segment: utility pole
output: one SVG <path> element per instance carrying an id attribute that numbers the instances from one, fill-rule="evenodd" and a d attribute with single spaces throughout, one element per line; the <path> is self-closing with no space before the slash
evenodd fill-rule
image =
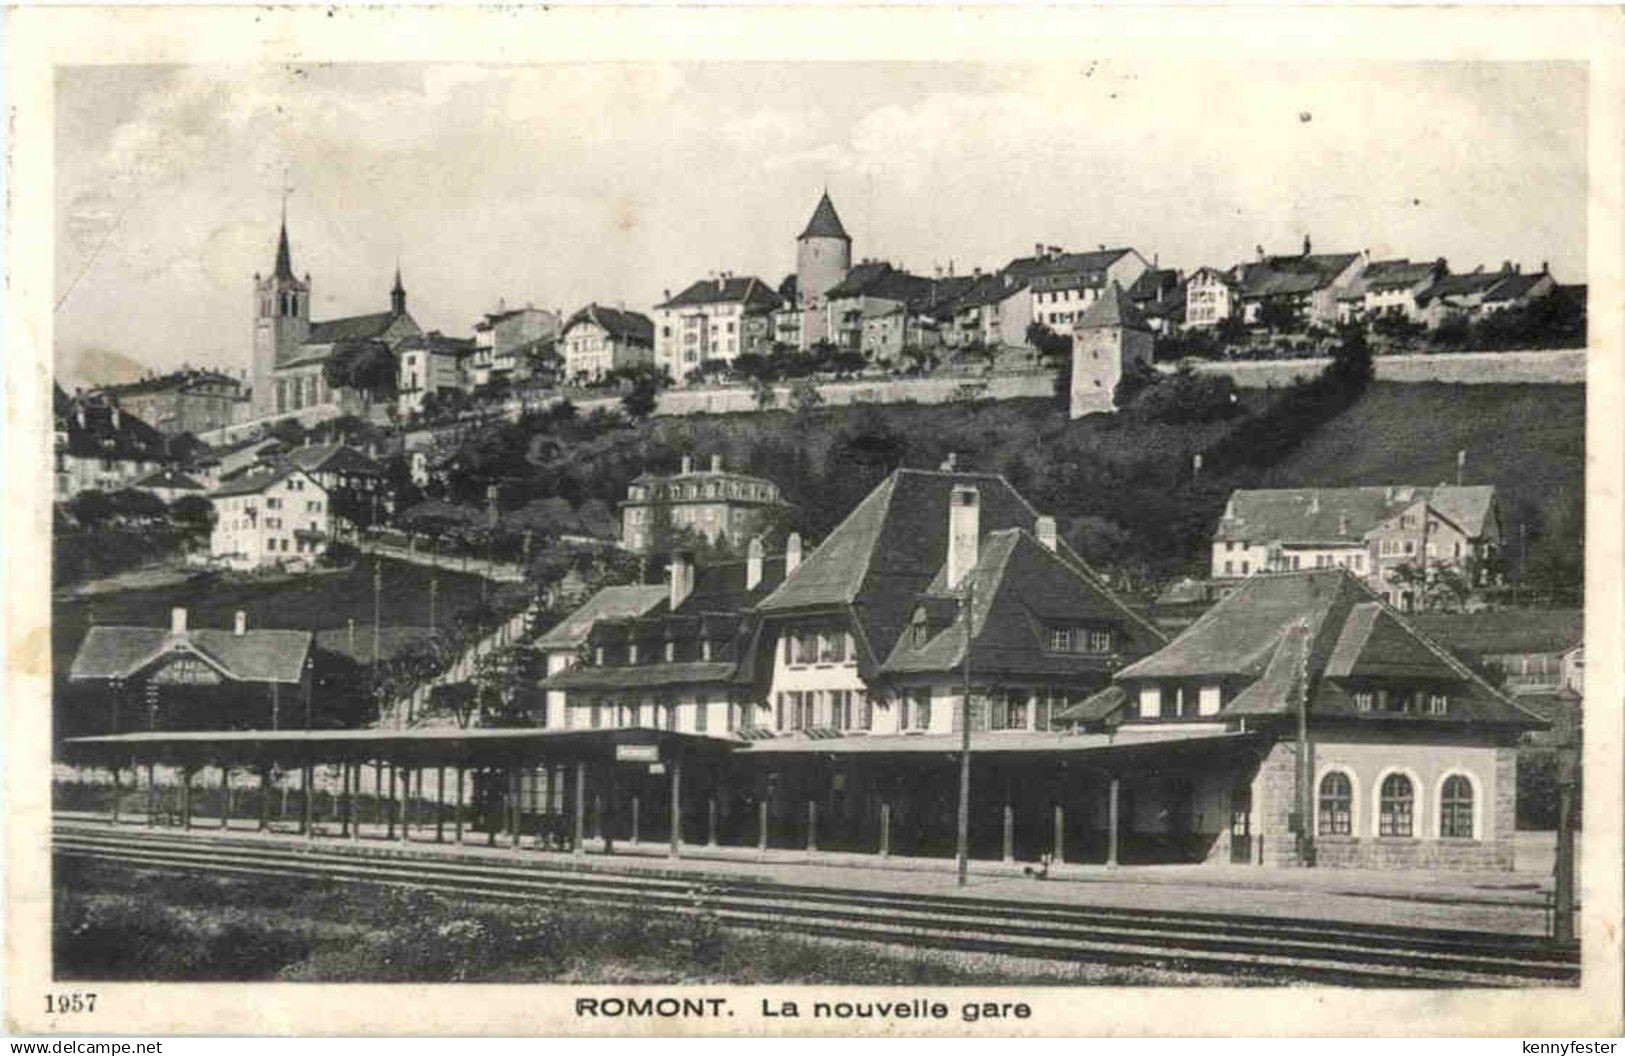
<path id="1" fill-rule="evenodd" d="M 374 603 L 372 637 L 372 674 L 375 687 L 376 687 L 380 657 L 381 589 L 382 583 L 381 558 L 375 557 L 375 563 L 373 579 Z"/>
<path id="2" fill-rule="evenodd" d="M 1554 870 L 1553 936 L 1556 941 L 1568 943 L 1574 941 L 1575 836 L 1574 813 L 1574 799 L 1577 788 L 1577 750 L 1572 744 L 1559 752 L 1557 842 Z"/>
<path id="3" fill-rule="evenodd" d="M 1309 669 L 1310 649 L 1309 624 L 1305 618 L 1298 626 L 1302 636 L 1298 675 L 1299 687 L 1297 706 L 1297 730 L 1298 752 L 1297 781 L 1298 845 L 1300 866 L 1309 867 L 1315 865 L 1313 802 L 1313 763 L 1309 738 L 1308 717 L 1310 690 L 1310 673 Z"/>
<path id="4" fill-rule="evenodd" d="M 964 584 L 963 607 L 965 630 L 965 642 L 963 662 L 963 693 L 961 705 L 961 742 L 956 850 L 957 884 L 964 887 L 968 881 L 969 827 L 971 759 L 971 683 L 973 628 L 973 584 L 968 570 Z"/>
<path id="5" fill-rule="evenodd" d="M 438 590 L 438 578 L 432 575 L 428 593 L 428 623 L 429 633 L 431 638 L 435 635 L 436 623 L 436 605 Z"/>

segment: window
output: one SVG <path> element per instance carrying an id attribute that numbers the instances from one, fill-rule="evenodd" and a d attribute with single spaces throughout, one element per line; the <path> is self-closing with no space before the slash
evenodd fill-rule
<path id="1" fill-rule="evenodd" d="M 794 649 L 792 663 L 805 664 L 817 662 L 819 650 L 819 635 L 814 632 L 801 632 L 794 636 Z"/>
<path id="2" fill-rule="evenodd" d="M 1448 710 L 1448 695 L 1443 691 L 1433 691 L 1428 693 L 1427 702 L 1427 714 L 1432 715 L 1446 715 Z"/>
<path id="3" fill-rule="evenodd" d="M 919 689 L 912 692 L 909 700 L 905 702 L 905 706 L 911 713 L 905 716 L 905 729 L 928 729 L 930 725 L 931 713 L 931 698 L 929 689 Z"/>
<path id="4" fill-rule="evenodd" d="M 603 716 L 602 713 L 602 704 L 595 702 L 590 706 L 590 724 L 591 728 L 596 729 L 601 728 Z"/>
<path id="5" fill-rule="evenodd" d="M 1375 703 L 1375 694 L 1369 690 L 1361 690 L 1354 693 L 1354 701 L 1356 710 L 1360 712 L 1368 712 L 1372 711 Z"/>
<path id="6" fill-rule="evenodd" d="M 847 655 L 847 635 L 843 632 L 829 632 L 820 636 L 820 644 L 819 661 L 824 662 L 844 662 Z"/>
<path id="7" fill-rule="evenodd" d="M 1379 805 L 1379 837 L 1409 837 L 1413 835 L 1414 790 L 1410 779 L 1402 774 L 1391 774 L 1381 783 Z"/>
<path id="8" fill-rule="evenodd" d="M 1091 653 L 1106 653 L 1112 651 L 1113 645 L 1113 637 L 1110 628 L 1095 628 L 1088 631 L 1088 648 Z"/>
<path id="9" fill-rule="evenodd" d="M 1335 771 L 1326 774 L 1321 780 L 1319 790 L 1318 835 L 1345 836 L 1352 834 L 1352 788 L 1350 780 L 1346 774 Z"/>
<path id="10" fill-rule="evenodd" d="M 1218 685 L 1208 685 L 1200 687 L 1198 703 L 1198 714 L 1202 716 L 1211 716 L 1219 714 L 1222 704 L 1222 687 Z"/>
<path id="11" fill-rule="evenodd" d="M 1161 697 L 1160 688 L 1153 686 L 1147 686 L 1140 689 L 1139 702 L 1139 717 L 1143 719 L 1161 717 Z"/>
<path id="12" fill-rule="evenodd" d="M 1071 650 L 1072 634 L 1070 628 L 1060 627 L 1051 628 L 1049 648 L 1053 651 L 1063 652 Z"/>
<path id="13" fill-rule="evenodd" d="M 1439 835 L 1443 838 L 1473 839 L 1473 791 L 1471 783 L 1465 776 L 1458 774 L 1447 778 L 1442 787 L 1441 794 Z"/>

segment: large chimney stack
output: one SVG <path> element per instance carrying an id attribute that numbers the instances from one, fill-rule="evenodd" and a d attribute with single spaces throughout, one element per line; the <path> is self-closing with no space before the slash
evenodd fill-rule
<path id="1" fill-rule="evenodd" d="M 791 532 L 786 541 L 785 556 L 785 574 L 787 578 L 799 567 L 802 559 L 802 539 L 798 532 Z"/>
<path id="2" fill-rule="evenodd" d="M 247 627 L 247 619 L 245 610 L 236 610 L 234 619 L 233 633 L 235 637 L 241 637 L 245 636 Z"/>
<path id="3" fill-rule="evenodd" d="M 716 473 L 722 472 L 723 468 L 723 460 L 721 454 L 712 454 L 710 464 L 711 472 Z"/>
<path id="4" fill-rule="evenodd" d="M 952 589 L 959 587 L 965 576 L 975 565 L 978 558 L 980 501 L 978 488 L 968 485 L 955 485 L 950 494 L 947 565 L 947 588 Z"/>
<path id="5" fill-rule="evenodd" d="M 184 635 L 187 631 L 187 610 L 183 607 L 173 607 L 171 613 L 171 633 L 175 635 Z"/>
<path id="6" fill-rule="evenodd" d="M 763 572 L 764 551 L 761 536 L 751 538 L 747 548 L 746 590 L 754 590 L 761 581 Z"/>
<path id="7" fill-rule="evenodd" d="M 680 552 L 674 552 L 668 565 L 669 599 L 669 609 L 674 613 L 691 593 L 694 585 L 694 568 L 691 555 Z"/>
<path id="8" fill-rule="evenodd" d="M 680 475 L 686 475 L 692 473 L 693 465 L 692 455 L 684 454 L 681 459 L 681 464 Z"/>
<path id="9" fill-rule="evenodd" d="M 1054 518 L 1046 515 L 1037 518 L 1035 532 L 1039 542 L 1047 549 L 1053 552 L 1057 549 L 1057 530 Z"/>

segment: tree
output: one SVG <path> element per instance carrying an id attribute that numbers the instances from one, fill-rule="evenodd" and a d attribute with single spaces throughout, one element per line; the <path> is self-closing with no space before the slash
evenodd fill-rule
<path id="1" fill-rule="evenodd" d="M 133 488 L 125 488 L 113 493 L 110 497 L 115 513 L 119 516 L 133 519 L 150 520 L 168 517 L 168 506 L 152 492 Z"/>
<path id="2" fill-rule="evenodd" d="M 525 721 L 530 710 L 540 703 L 539 683 L 545 675 L 545 664 L 540 653 L 528 643 L 517 643 L 490 650 L 479 657 L 475 664 L 474 683 L 478 688 L 478 711 L 482 725 L 495 726 L 519 725 Z"/>
<path id="3" fill-rule="evenodd" d="M 801 378 L 792 385 L 789 396 L 790 406 L 799 414 L 806 415 L 824 403 L 823 396 L 816 383 L 810 378 Z"/>
<path id="4" fill-rule="evenodd" d="M 477 687 L 471 682 L 455 682 L 436 685 L 429 692 L 427 703 L 427 714 L 451 716 L 460 728 L 467 728 L 478 709 Z"/>
<path id="5" fill-rule="evenodd" d="M 324 379 L 331 388 L 345 388 L 357 392 L 368 406 L 375 399 L 393 396 L 398 382 L 398 366 L 395 355 L 384 342 L 374 339 L 351 339 L 338 342 L 323 368 Z"/>
<path id="6" fill-rule="evenodd" d="M 1272 332 L 1287 332 L 1301 329 L 1301 318 L 1298 306 L 1290 299 L 1278 297 L 1265 298 L 1261 303 L 1257 316 L 1258 325 Z"/>
<path id="7" fill-rule="evenodd" d="M 1045 324 L 1035 321 L 1028 326 L 1026 333 L 1027 342 L 1036 349 L 1040 357 L 1047 365 L 1056 366 L 1070 363 L 1072 351 L 1072 341 L 1069 336 L 1057 333 Z"/>
<path id="8" fill-rule="evenodd" d="M 1158 384 L 1162 379 L 1160 374 L 1155 368 L 1137 359 L 1127 366 L 1113 391 L 1113 406 L 1120 408 L 1127 407 L 1135 402 L 1145 390 Z"/>
<path id="9" fill-rule="evenodd" d="M 195 540 L 207 539 L 213 529 L 216 519 L 216 515 L 213 503 L 208 499 L 198 495 L 185 495 L 175 500 L 169 507 L 170 519 L 187 536 Z"/>
<path id="10" fill-rule="evenodd" d="M 754 400 L 758 410 L 769 410 L 776 406 L 778 402 L 777 388 L 770 382 L 759 377 L 754 380 L 752 387 Z"/>
<path id="11" fill-rule="evenodd" d="M 107 493 L 93 488 L 79 493 L 69 501 L 68 508 L 80 525 L 86 528 L 94 528 L 112 517 L 116 512 L 115 505 Z"/>

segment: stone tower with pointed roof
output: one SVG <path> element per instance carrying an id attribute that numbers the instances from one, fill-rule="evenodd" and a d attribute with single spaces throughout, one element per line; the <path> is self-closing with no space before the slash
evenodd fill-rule
<path id="1" fill-rule="evenodd" d="M 844 279 L 851 267 L 851 239 L 844 228 L 829 196 L 825 190 L 803 232 L 797 238 L 796 305 L 802 314 L 801 341 L 804 349 L 821 340 L 829 338 L 831 330 L 827 316 L 827 293 Z"/>
<path id="2" fill-rule="evenodd" d="M 1136 363 L 1151 364 L 1153 357 L 1153 337 L 1149 326 L 1117 282 L 1113 280 L 1074 325 L 1070 395 L 1070 417 L 1115 410 L 1114 391 L 1122 376 Z"/>
<path id="3" fill-rule="evenodd" d="M 285 216 L 280 229 L 273 274 L 263 277 L 256 273 L 254 277 L 255 294 L 253 348 L 251 368 L 252 412 L 256 418 L 274 412 L 273 374 L 277 366 L 291 359 L 310 334 L 310 283 L 308 273 L 302 281 L 293 274 Z"/>

